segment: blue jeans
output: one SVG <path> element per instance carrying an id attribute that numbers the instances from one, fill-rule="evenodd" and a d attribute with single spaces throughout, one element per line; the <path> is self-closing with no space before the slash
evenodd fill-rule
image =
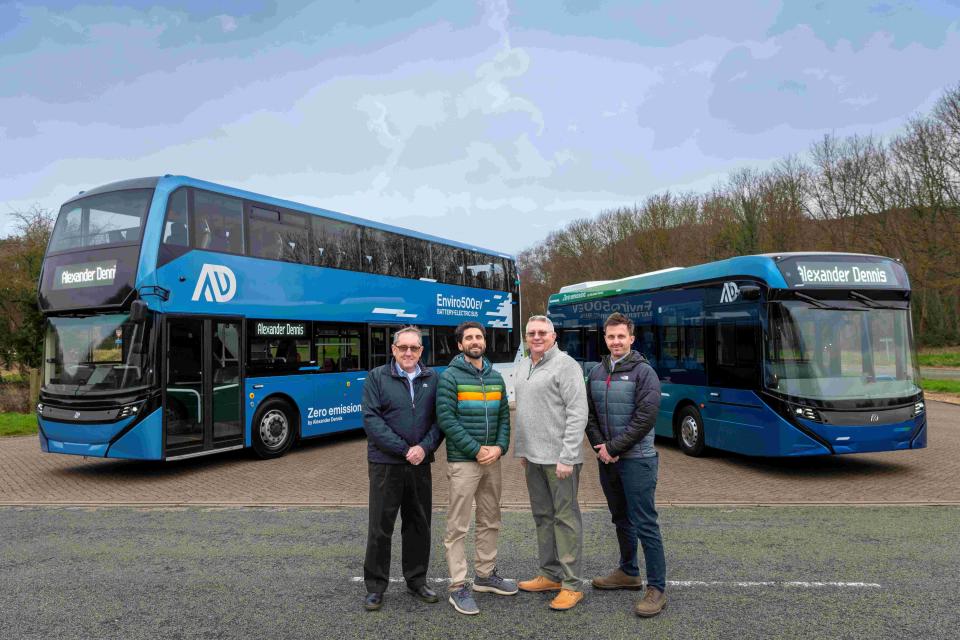
<path id="1" fill-rule="evenodd" d="M 617 463 L 607 464 L 598 461 L 600 482 L 615 526 L 620 550 L 620 568 L 626 575 L 639 576 L 637 552 L 638 538 L 643 550 L 648 586 L 652 586 L 664 592 L 666 582 L 666 563 L 655 503 L 655 492 L 657 481 L 659 456 L 643 458 L 621 458 Z"/>

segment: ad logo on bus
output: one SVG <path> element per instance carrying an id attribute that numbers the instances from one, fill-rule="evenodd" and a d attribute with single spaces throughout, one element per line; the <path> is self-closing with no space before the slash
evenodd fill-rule
<path id="1" fill-rule="evenodd" d="M 237 287 L 235 275 L 231 269 L 222 265 L 204 264 L 191 299 L 198 302 L 202 293 L 204 299 L 209 302 L 215 301 L 219 303 L 231 301 L 235 295 Z"/>
<path id="2" fill-rule="evenodd" d="M 725 282 L 721 294 L 720 303 L 728 303 L 736 301 L 740 295 L 740 291 L 735 282 Z"/>

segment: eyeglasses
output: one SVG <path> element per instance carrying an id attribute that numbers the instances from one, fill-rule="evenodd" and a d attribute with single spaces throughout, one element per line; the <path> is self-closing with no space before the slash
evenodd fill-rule
<path id="1" fill-rule="evenodd" d="M 543 337 L 547 336 L 551 332 L 544 330 L 539 330 L 537 331 L 527 331 L 525 335 L 529 338 L 538 337 Z"/>
<path id="2" fill-rule="evenodd" d="M 393 345 L 393 349 L 394 348 L 401 352 L 411 352 L 415 353 L 421 350 L 423 346 L 413 345 Z"/>

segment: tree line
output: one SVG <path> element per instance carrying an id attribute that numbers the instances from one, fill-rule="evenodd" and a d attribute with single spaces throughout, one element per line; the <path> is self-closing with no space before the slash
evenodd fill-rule
<path id="1" fill-rule="evenodd" d="M 518 255 L 525 314 L 544 312 L 548 296 L 564 285 L 590 280 L 614 279 L 669 267 L 694 265 L 740 255 L 797 251 L 835 251 L 879 254 L 903 260 L 911 280 L 915 334 L 919 345 L 930 346 L 960 344 L 960 85 L 945 91 L 929 114 L 912 117 L 901 131 L 886 140 L 872 135 L 826 136 L 814 142 L 805 155 L 785 157 L 768 169 L 741 168 L 706 193 L 668 191 L 648 197 L 640 203 L 602 212 L 594 217 L 575 220 Z"/>
<path id="2" fill-rule="evenodd" d="M 785 157 L 766 170 L 743 167 L 706 193 L 666 191 L 629 206 L 601 212 L 595 217 L 575 220 L 518 256 L 525 313 L 543 313 L 548 296 L 564 285 L 587 280 L 613 279 L 672 266 L 687 266 L 747 254 L 798 251 L 833 251 L 871 253 L 902 259 L 913 286 L 914 327 L 919 345 L 960 344 L 960 85 L 946 90 L 929 113 L 911 118 L 901 132 L 885 140 L 868 134 L 842 137 L 827 135 L 813 143 L 805 155 Z M 35 297 L 43 256 L 53 223 L 53 213 L 36 206 L 26 211 L 12 212 L 16 232 L 0 242 L 0 364 L 23 371 L 41 366 L 43 325 Z"/>
<path id="3" fill-rule="evenodd" d="M 21 372 L 39 367 L 42 359 L 43 319 L 37 304 L 37 289 L 44 254 L 54 221 L 52 213 L 37 206 L 25 211 L 10 213 L 16 222 L 14 235 L 0 240 L 0 321 L 0 363 L 6 369 L 17 369 Z"/>

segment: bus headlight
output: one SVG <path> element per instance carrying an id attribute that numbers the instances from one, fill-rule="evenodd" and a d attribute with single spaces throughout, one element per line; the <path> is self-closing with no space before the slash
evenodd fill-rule
<path id="1" fill-rule="evenodd" d="M 38 415 L 42 416 L 43 412 L 43 404 L 39 402 L 36 406 L 36 411 Z"/>
<path id="2" fill-rule="evenodd" d="M 132 416 L 137 414 L 140 407 L 139 402 L 138 404 L 130 405 L 125 406 L 121 411 L 118 418 L 124 418 Z"/>
<path id="3" fill-rule="evenodd" d="M 918 401 L 920 402 L 915 403 L 913 417 L 916 417 L 923 414 L 925 410 L 925 406 L 923 401 Z"/>
<path id="4" fill-rule="evenodd" d="M 798 417 L 813 421 L 820 422 L 822 421 L 817 411 L 811 408 L 807 407 L 796 406 L 794 409 L 794 414 Z"/>

